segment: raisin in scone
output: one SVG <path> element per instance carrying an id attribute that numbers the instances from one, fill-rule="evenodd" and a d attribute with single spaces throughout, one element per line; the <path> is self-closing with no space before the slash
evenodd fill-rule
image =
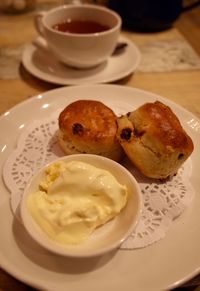
<path id="1" fill-rule="evenodd" d="M 79 100 L 70 104 L 60 113 L 59 118 L 59 141 L 60 145 L 66 154 L 72 154 L 85 153 L 101 155 L 112 159 L 119 162 L 122 158 L 124 153 L 122 148 L 119 143 L 116 136 L 117 128 L 117 118 L 114 112 L 108 107 L 101 102 L 93 100 Z"/>
<path id="2" fill-rule="evenodd" d="M 118 127 L 117 136 L 119 141 L 128 157 L 141 172 L 147 177 L 159 179 L 164 179 L 173 176 L 184 162 L 191 154 L 194 147 L 191 139 L 182 127 L 177 117 L 169 107 L 158 101 L 151 103 L 146 103 L 134 111 L 129 113 L 126 115 L 118 118 Z"/>

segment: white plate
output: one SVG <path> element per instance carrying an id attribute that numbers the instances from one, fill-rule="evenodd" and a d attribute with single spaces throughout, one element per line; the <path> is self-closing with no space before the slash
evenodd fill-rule
<path id="1" fill-rule="evenodd" d="M 25 68 L 33 75 L 41 79 L 55 84 L 64 85 L 74 85 L 89 84 L 106 83 L 115 81 L 127 76 L 134 72 L 139 64 L 140 60 L 140 53 L 138 49 L 133 42 L 124 37 L 120 37 L 120 41 L 126 42 L 128 45 L 121 53 L 111 56 L 108 60 L 102 64 L 92 69 L 83 70 L 79 70 L 71 68 L 57 61 L 57 59 L 50 53 L 39 48 L 33 44 L 29 44 L 25 47 L 22 58 L 22 62 Z"/>
<path id="2" fill-rule="evenodd" d="M 103 102 L 112 108 L 118 113 L 124 113 L 137 107 L 146 102 L 159 100 L 170 106 L 178 116 L 186 130 L 192 138 L 195 146 L 195 150 L 191 157 L 192 166 L 191 181 L 196 193 L 192 204 L 174 223 L 164 239 L 148 247 L 130 251 L 122 250 L 101 257 L 81 260 L 63 258 L 52 254 L 44 250 L 31 240 L 23 228 L 13 216 L 10 209 L 9 193 L 5 187 L 1 179 L 0 184 L 0 229 L 1 233 L 0 246 L 0 266 L 15 277 L 39 289 L 58 290 L 88 291 L 113 290 L 118 291 L 125 290 L 152 291 L 169 289 L 177 286 L 200 272 L 200 222 L 199 218 L 200 200 L 199 190 L 200 186 L 199 174 L 200 168 L 200 121 L 190 113 L 181 107 L 170 101 L 151 93 L 128 87 L 113 85 L 92 85 L 90 86 L 75 86 L 53 90 L 34 97 L 16 106 L 0 118 L 0 141 L 1 157 L 0 162 L 1 170 L 6 159 L 16 146 L 16 141 L 23 128 L 34 119 L 47 118 L 51 113 L 62 109 L 69 103 L 78 99 L 95 99 Z"/>

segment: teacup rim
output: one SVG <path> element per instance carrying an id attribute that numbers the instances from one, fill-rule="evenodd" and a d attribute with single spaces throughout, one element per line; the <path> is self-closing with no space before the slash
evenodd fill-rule
<path id="1" fill-rule="evenodd" d="M 122 25 L 122 20 L 120 15 L 116 12 L 106 7 L 95 4 L 85 3 L 81 4 L 65 4 L 54 8 L 48 11 L 44 12 L 43 23 L 43 24 L 45 27 L 47 29 L 52 32 L 57 34 L 58 35 L 63 35 L 75 37 L 83 37 L 81 38 L 87 37 L 110 34 L 111 32 L 116 31 L 120 29 Z M 115 16 L 117 20 L 117 24 L 113 27 L 112 27 L 107 30 L 101 32 L 91 33 L 74 33 L 62 32 L 54 29 L 46 24 L 45 20 L 50 14 L 62 9 L 77 8 L 81 8 L 79 7 L 90 8 L 96 8 L 99 10 L 105 11 L 110 13 L 114 16 Z"/>

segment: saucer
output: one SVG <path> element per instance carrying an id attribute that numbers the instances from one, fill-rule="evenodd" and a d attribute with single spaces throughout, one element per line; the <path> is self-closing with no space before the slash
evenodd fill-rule
<path id="1" fill-rule="evenodd" d="M 140 52 L 136 45 L 130 40 L 124 37 L 120 37 L 120 42 L 125 42 L 128 44 L 122 51 L 117 54 L 113 54 L 107 61 L 96 67 L 89 69 L 77 69 L 69 67 L 65 65 L 60 62 L 49 52 L 42 49 L 31 43 L 26 46 L 23 52 L 22 58 L 22 62 L 27 71 L 36 77 L 45 81 L 50 82 L 55 84 L 66 85 L 73 85 L 106 83 L 115 81 L 125 77 L 129 75 L 135 71 L 139 64 L 140 60 Z"/>

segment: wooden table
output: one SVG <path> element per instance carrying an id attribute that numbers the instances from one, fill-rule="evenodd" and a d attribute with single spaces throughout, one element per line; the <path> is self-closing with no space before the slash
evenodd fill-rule
<path id="1" fill-rule="evenodd" d="M 200 69 L 190 70 L 185 70 L 162 72 L 136 72 L 132 75 L 115 83 L 132 87 L 136 87 L 156 93 L 181 105 L 193 113 L 200 118 Z M 19 72 L 18 76 L 10 77 L 3 76 L 0 80 L 0 115 L 12 107 L 20 102 L 40 93 L 54 88 L 58 86 L 39 80 L 28 73 L 19 62 Z M 200 56 L 200 10 L 199 8 L 191 12 L 182 15 L 176 23 L 174 28 L 163 32 L 146 34 L 132 33 L 125 31 L 122 33 L 133 40 L 139 47 L 143 47 L 148 41 L 156 40 L 158 41 L 174 39 L 183 39 L 183 34 Z M 33 24 L 33 20 L 34 12 L 30 12 L 18 15 L 12 15 L 0 14 L 0 49 L 14 49 L 18 48 L 26 43 L 30 42 L 37 36 Z M 33 289 L 19 282 L 2 270 L 0 270 L 0 290 L 29 290 Z M 190 288 L 195 285 L 200 284 L 200 275 L 183 286 L 190 286 Z M 38 9 L 46 8 L 49 3 L 54 1 L 45 1 L 38 1 Z M 1 65 L 0 71 L 3 69 Z"/>

